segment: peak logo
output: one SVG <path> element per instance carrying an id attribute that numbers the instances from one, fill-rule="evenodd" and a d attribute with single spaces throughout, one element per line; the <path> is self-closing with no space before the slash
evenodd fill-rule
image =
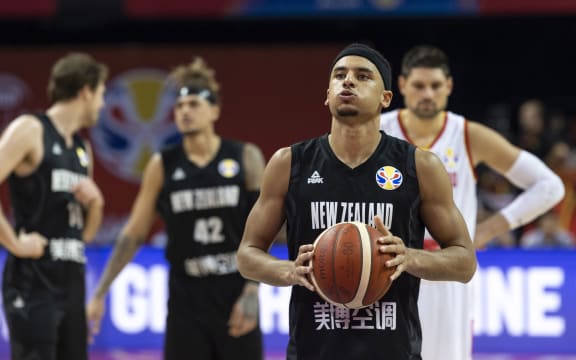
<path id="1" fill-rule="evenodd" d="M 318 172 L 319 171 L 314 171 L 312 175 L 308 178 L 307 183 L 310 184 L 323 184 L 323 179 Z"/>

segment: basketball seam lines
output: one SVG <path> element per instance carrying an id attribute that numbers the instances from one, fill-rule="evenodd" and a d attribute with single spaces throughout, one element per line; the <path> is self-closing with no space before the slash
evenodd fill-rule
<path id="1" fill-rule="evenodd" d="M 367 291 L 369 281 L 370 281 L 372 263 L 370 236 L 365 224 L 360 222 L 353 222 L 360 234 L 362 255 L 361 258 L 367 260 L 366 263 L 362 260 L 362 267 L 358 290 L 357 289 L 356 296 L 349 302 L 343 305 L 347 307 L 358 308 L 364 306 L 363 301 L 365 295 Z"/>

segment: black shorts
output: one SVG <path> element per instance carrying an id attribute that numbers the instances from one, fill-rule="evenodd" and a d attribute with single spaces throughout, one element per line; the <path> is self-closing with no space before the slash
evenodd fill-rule
<path id="1" fill-rule="evenodd" d="M 246 335 L 236 338 L 228 335 L 228 321 L 232 307 L 241 291 L 244 284 L 240 283 L 234 291 L 235 285 L 224 287 L 219 285 L 203 287 L 197 283 L 191 285 L 186 277 L 171 276 L 169 281 L 170 295 L 168 306 L 164 347 L 164 360 L 187 360 L 191 359 L 208 360 L 216 359 L 221 360 L 261 360 L 263 356 L 262 334 L 259 327 Z M 210 296 L 217 293 L 219 295 L 225 294 L 225 300 L 217 296 Z"/>
<path id="2" fill-rule="evenodd" d="M 12 360 L 27 360 L 31 359 L 54 360 L 88 360 L 87 339 L 87 327 L 84 303 L 84 289 L 77 291 L 81 292 L 80 299 L 76 297 L 73 301 L 65 301 L 55 298 L 52 293 L 36 291 L 26 294 L 17 289 L 4 286 L 3 293 L 3 302 L 6 319 L 9 328 Z"/>

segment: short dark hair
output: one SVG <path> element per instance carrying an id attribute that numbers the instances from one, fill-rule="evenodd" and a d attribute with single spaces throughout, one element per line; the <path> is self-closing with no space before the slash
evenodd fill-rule
<path id="1" fill-rule="evenodd" d="M 99 84 L 104 82 L 108 75 L 108 66 L 97 62 L 89 55 L 84 53 L 71 53 L 56 61 L 52 68 L 48 86 L 48 95 L 51 102 L 65 101 L 75 98 L 80 90 L 86 86 L 90 86 L 90 89 L 95 90 Z"/>
<path id="2" fill-rule="evenodd" d="M 448 78 L 451 74 L 448 57 L 442 50 L 434 46 L 428 45 L 420 45 L 412 48 L 404 55 L 402 62 L 402 75 L 407 77 L 414 68 L 422 67 L 425 68 L 440 68 Z"/>

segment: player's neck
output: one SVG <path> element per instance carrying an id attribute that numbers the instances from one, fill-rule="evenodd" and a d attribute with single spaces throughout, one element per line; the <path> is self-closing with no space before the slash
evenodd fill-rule
<path id="1" fill-rule="evenodd" d="M 71 145 L 73 136 L 82 126 L 83 107 L 73 101 L 62 103 L 56 103 L 49 108 L 46 112 L 52 123 L 58 132 L 66 141 L 67 145 Z"/>
<path id="2" fill-rule="evenodd" d="M 381 134 L 377 128 L 366 126 L 349 126 L 337 125 L 332 127 L 328 140 L 331 148 L 337 158 L 351 168 L 355 168 L 365 162 L 373 153 L 380 142 Z"/>
<path id="3" fill-rule="evenodd" d="M 405 109 L 400 112 L 400 120 L 402 127 L 406 134 L 408 140 L 418 146 L 426 148 L 430 146 L 439 135 L 444 127 L 446 119 L 446 112 L 443 111 L 439 113 L 433 118 L 421 118 L 412 112 L 406 109 Z"/>
<path id="4" fill-rule="evenodd" d="M 197 134 L 184 136 L 183 141 L 183 148 L 189 160 L 200 166 L 204 166 L 210 162 L 216 155 L 220 147 L 221 142 L 221 138 L 214 133 L 201 133 Z"/>

